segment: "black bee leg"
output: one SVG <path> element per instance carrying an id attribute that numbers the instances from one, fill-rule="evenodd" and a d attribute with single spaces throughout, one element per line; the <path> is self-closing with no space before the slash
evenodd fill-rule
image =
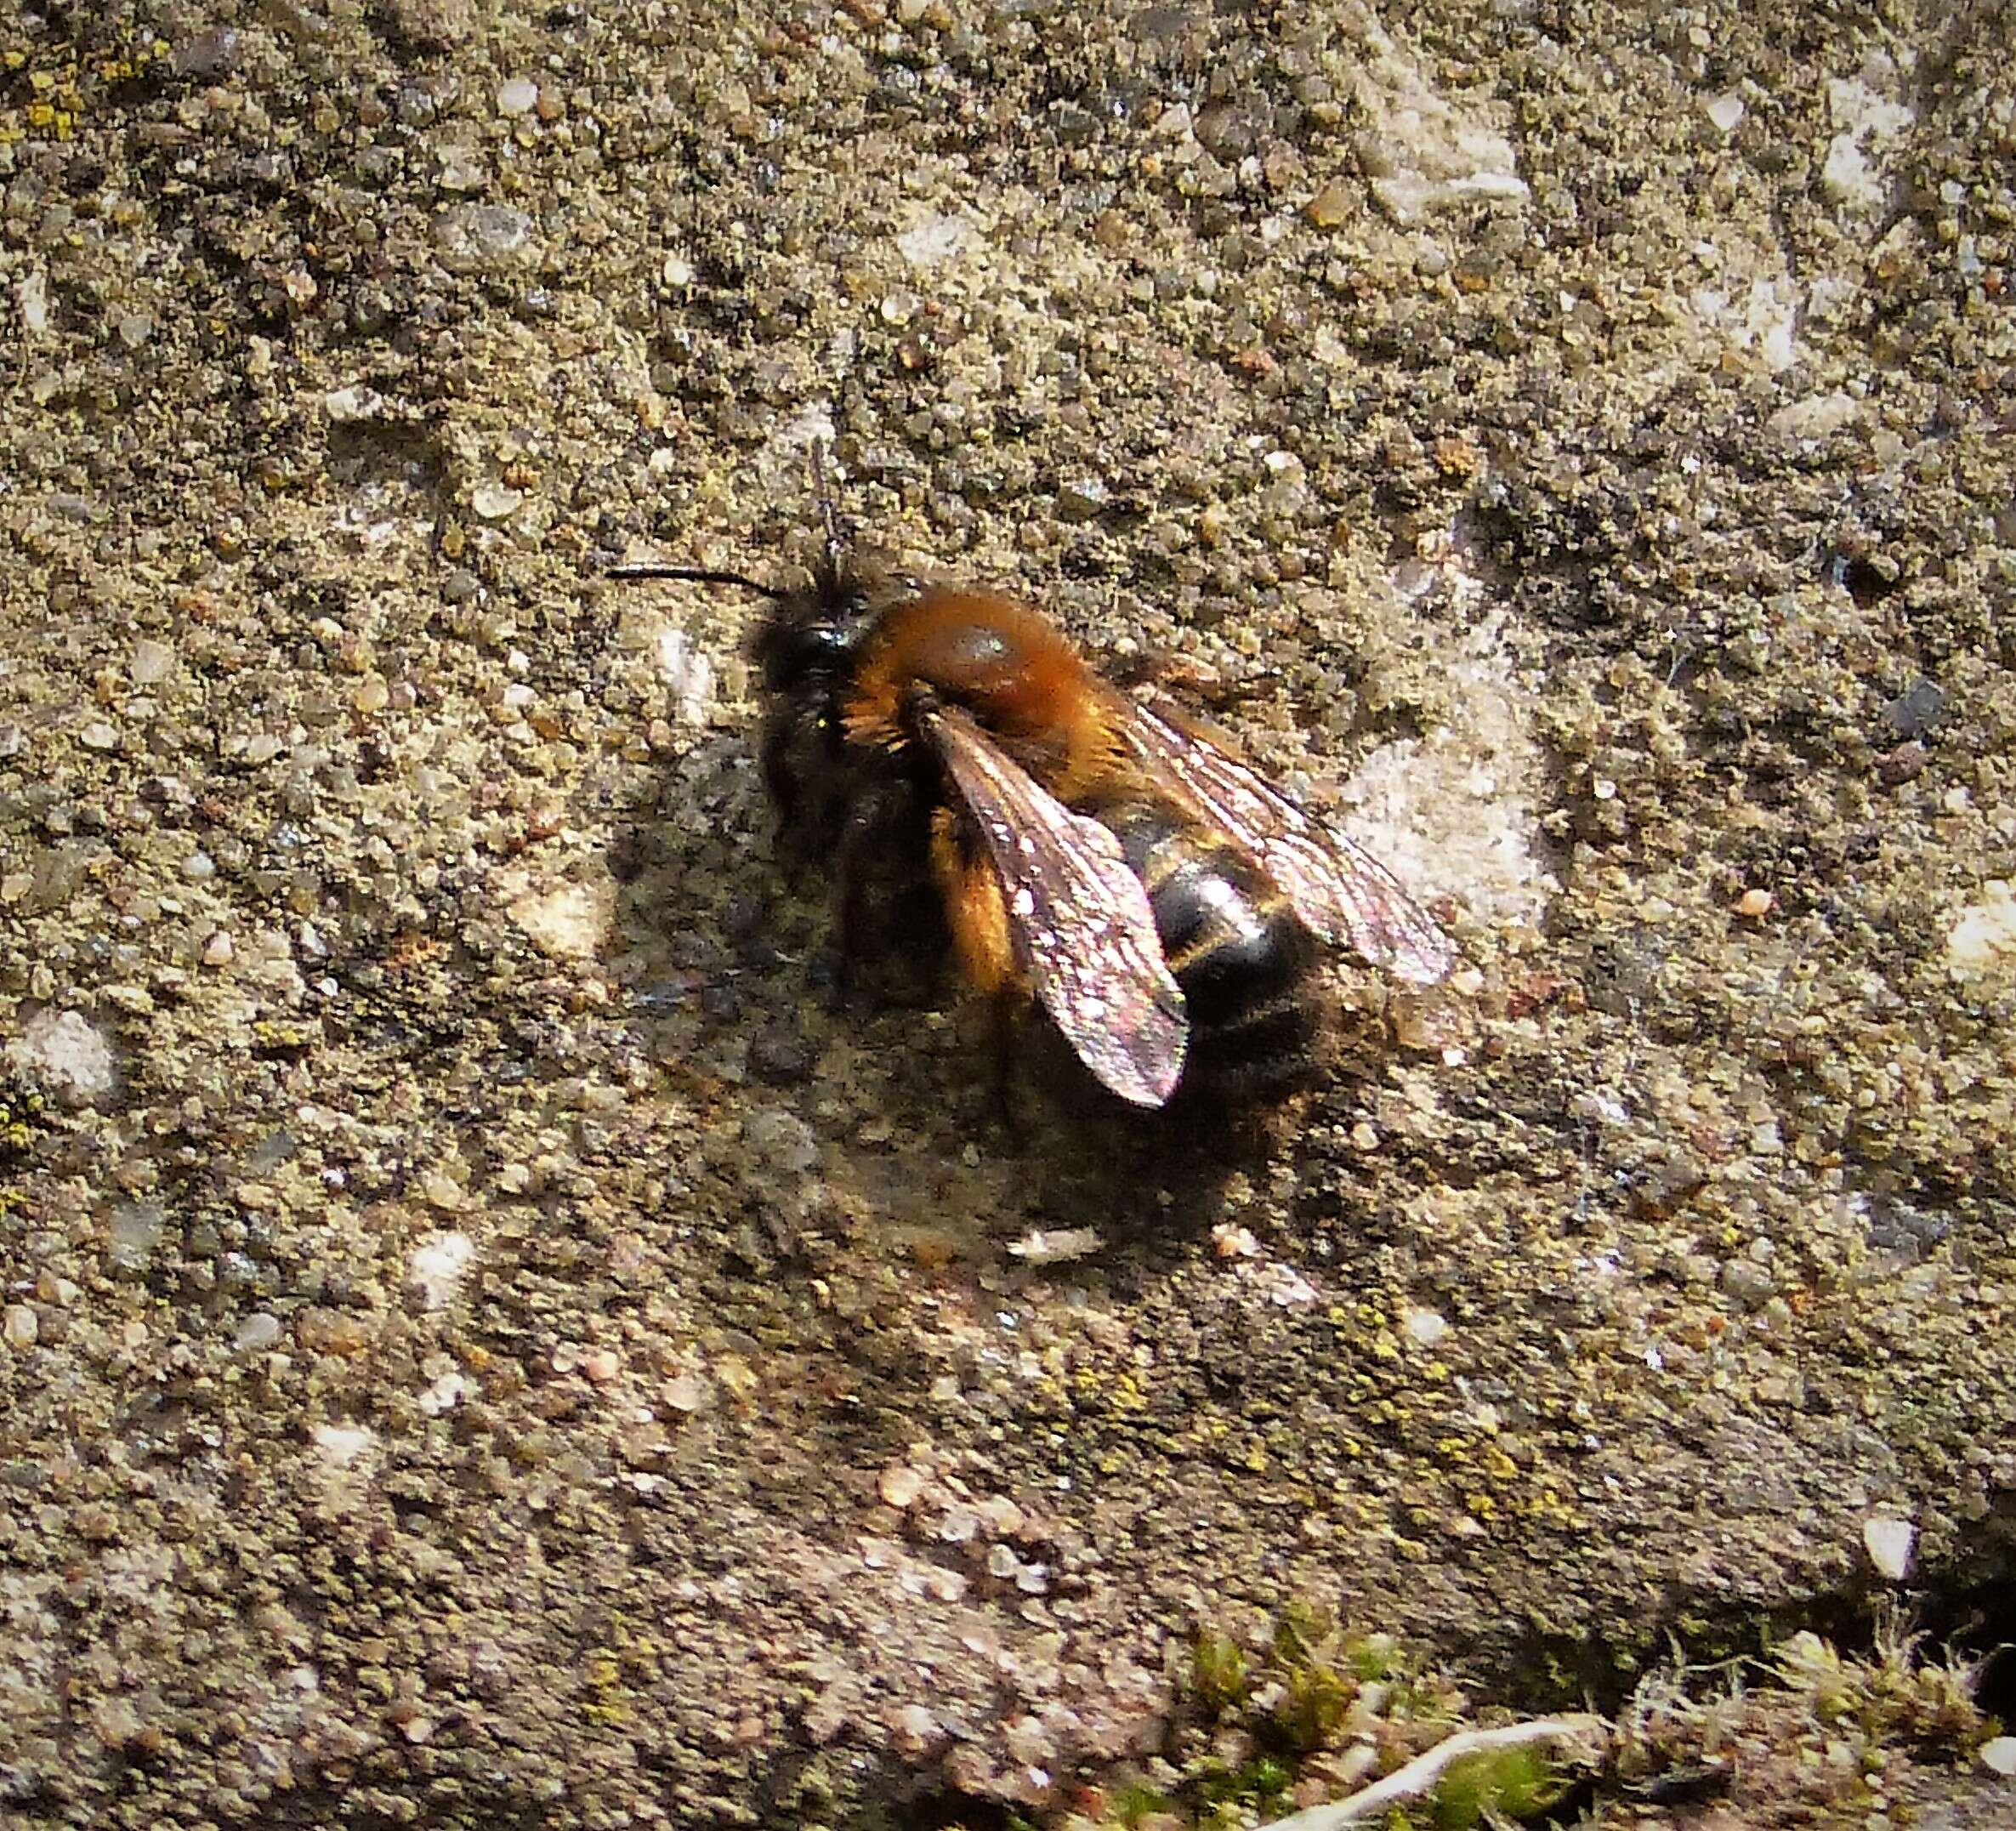
<path id="1" fill-rule="evenodd" d="M 843 1002 L 851 1003 L 859 989 L 860 964 L 866 950 L 868 928 L 866 896 L 860 870 L 850 867 L 844 850 L 836 858 L 832 879 L 832 926 L 835 941 L 834 985 Z"/>
<path id="2" fill-rule="evenodd" d="M 874 910 L 874 855 L 878 838 L 871 822 L 855 816 L 843 823 L 833 853 L 831 868 L 832 924 L 838 947 L 835 983 L 843 1000 L 851 1000 L 860 986 L 861 967 L 886 939 Z"/>
<path id="3" fill-rule="evenodd" d="M 1019 996 L 997 993 L 989 1000 L 992 1100 L 996 1121 L 1011 1140 L 1019 1139 L 1022 1130 L 1014 1099 L 1020 1038 L 1025 1015 L 1025 1001 Z"/>

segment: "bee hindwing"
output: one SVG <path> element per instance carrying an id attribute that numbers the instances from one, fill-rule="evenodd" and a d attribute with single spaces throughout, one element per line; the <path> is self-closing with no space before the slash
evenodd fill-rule
<path id="1" fill-rule="evenodd" d="M 1310 929 L 1332 946 L 1348 946 L 1366 962 L 1409 984 L 1430 985 L 1445 978 L 1457 958 L 1456 948 L 1438 922 L 1408 894 L 1394 873 L 1364 849 L 1313 816 L 1212 742 L 1156 709 L 1131 702 L 1124 727 L 1128 745 L 1143 766 L 1179 784 L 1205 816 L 1262 865 Z"/>

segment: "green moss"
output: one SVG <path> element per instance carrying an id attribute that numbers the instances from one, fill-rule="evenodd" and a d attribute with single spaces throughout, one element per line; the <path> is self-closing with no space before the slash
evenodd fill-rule
<path id="1" fill-rule="evenodd" d="M 1360 1688 L 1343 1632 L 1328 1610 L 1292 1602 L 1284 1608 L 1277 1623 L 1268 1654 L 1269 1669 L 1279 1679 L 1280 1691 L 1271 1714 L 1271 1737 L 1301 1753 L 1314 1752 L 1325 1745 L 1341 1726 Z"/>
<path id="2" fill-rule="evenodd" d="M 1362 1681 L 1387 1680 L 1400 1676 L 1406 1668 L 1399 1641 L 1387 1634 L 1371 1634 L 1353 1641 L 1348 1649 L 1348 1658 L 1353 1675 Z"/>
<path id="3" fill-rule="evenodd" d="M 1493 1817 L 1520 1820 L 1537 1815 L 1559 1798 L 1565 1784 L 1558 1767 L 1537 1748 L 1524 1747 L 1478 1753 L 1452 1762 L 1436 1788 L 1430 1805 L 1431 1822 L 1443 1831 L 1466 1831 Z"/>
<path id="4" fill-rule="evenodd" d="M 1228 1636 L 1207 1629 L 1201 1631 L 1193 1649 L 1190 1677 L 1190 1693 L 1201 1709 L 1213 1714 L 1243 1707 L 1250 1693 L 1246 1652 Z"/>
<path id="5" fill-rule="evenodd" d="M 1281 1699 L 1275 1710 L 1275 1723 L 1293 1749 L 1311 1753 L 1325 1746 L 1342 1725 L 1357 1691 L 1356 1684 L 1326 1663 L 1312 1663 L 1287 1674 Z"/>
<path id="6" fill-rule="evenodd" d="M 1116 1788 L 1108 1795 L 1108 1809 L 1103 1822 L 1116 1824 L 1128 1831 L 1152 1814 L 1173 1813 L 1176 1805 L 1167 1794 L 1143 1783 L 1128 1783 Z"/>
<path id="7" fill-rule="evenodd" d="M 1281 1760 L 1263 1755 L 1235 1769 L 1218 1766 L 1199 1774 L 1195 1793 L 1201 1805 L 1199 1823 L 1222 1822 L 1233 1823 L 1279 1814 L 1295 1777 L 1292 1768 Z"/>

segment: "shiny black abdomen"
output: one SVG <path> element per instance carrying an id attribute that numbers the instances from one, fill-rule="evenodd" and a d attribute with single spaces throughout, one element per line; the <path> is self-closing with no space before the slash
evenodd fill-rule
<path id="1" fill-rule="evenodd" d="M 1323 949 L 1279 889 L 1252 859 L 1213 828 L 1199 826 L 1187 810 L 1150 796 L 1088 809 L 1119 838 L 1127 862 L 1146 887 L 1166 958 L 1184 994 L 1191 1030 L 1191 1062 L 1196 1074 L 1223 1085 L 1274 1084 L 1296 1079 L 1309 1067 L 1323 1025 L 1318 978 Z"/>

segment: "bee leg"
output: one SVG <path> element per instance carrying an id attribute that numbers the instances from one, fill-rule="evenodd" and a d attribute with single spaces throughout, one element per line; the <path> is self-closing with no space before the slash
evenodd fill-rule
<path id="1" fill-rule="evenodd" d="M 992 1102 L 996 1121 L 1012 1142 L 1020 1138 L 1023 1130 L 1014 1106 L 1014 1093 L 1023 1022 L 1026 1009 L 1026 999 L 999 991 L 989 999 L 991 1056 L 992 1069 Z"/>
<path id="2" fill-rule="evenodd" d="M 871 896 L 866 833 L 850 824 L 836 853 L 831 875 L 832 924 L 837 944 L 834 983 L 842 1001 L 851 1004 L 860 988 L 861 964 L 872 950 L 875 940 L 870 907 Z"/>
<path id="3" fill-rule="evenodd" d="M 955 958 L 968 987 L 986 1001 L 990 1015 L 997 1113 L 1008 1133 L 1019 1131 L 1010 1094 L 1021 1019 L 1029 1002 L 1014 955 L 1014 946 L 999 878 L 976 833 L 952 806 L 939 807 L 933 818 L 930 848 L 933 874 L 939 889 Z"/>
<path id="4" fill-rule="evenodd" d="M 838 948 L 835 987 L 844 999 L 869 986 L 877 1002 L 916 1003 L 925 993 L 934 950 L 941 942 L 936 885 L 918 880 L 919 868 L 928 863 L 928 831 L 907 784 L 891 793 L 869 792 L 832 810 L 832 819 L 815 839 L 829 884 L 831 926 Z"/>

